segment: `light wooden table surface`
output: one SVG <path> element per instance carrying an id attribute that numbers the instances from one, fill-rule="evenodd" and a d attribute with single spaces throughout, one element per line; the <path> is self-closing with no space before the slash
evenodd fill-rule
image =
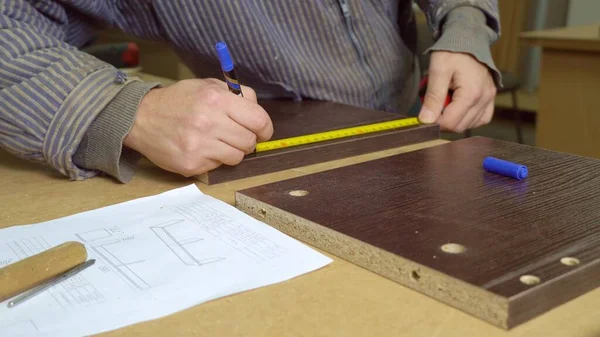
<path id="1" fill-rule="evenodd" d="M 334 260 L 332 264 L 322 269 L 285 282 L 208 302 L 166 317 L 102 334 L 106 336 L 311 336 L 425 336 L 429 337 L 480 336 L 484 337 L 504 336 L 585 337 L 600 336 L 600 289 L 589 293 L 508 332 L 480 320 L 331 255 Z M 418 144 L 221 184 L 209 186 L 163 171 L 145 160 L 140 163 L 137 174 L 129 184 L 121 184 L 108 177 L 97 177 L 86 181 L 70 182 L 49 168 L 18 159 L 0 150 L 0 227 L 5 227 L 40 222 L 163 192 L 175 188 L 194 183 L 205 193 L 232 204 L 234 200 L 234 191 L 262 184 L 441 144 L 446 141 L 436 140 Z"/>

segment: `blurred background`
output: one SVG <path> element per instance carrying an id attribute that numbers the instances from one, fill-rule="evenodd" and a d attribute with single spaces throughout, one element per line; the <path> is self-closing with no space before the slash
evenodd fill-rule
<path id="1" fill-rule="evenodd" d="M 532 145 L 559 151 L 600 158 L 600 100 L 600 46 L 600 0 L 498 0 L 500 9 L 502 36 L 491 50 L 496 64 L 503 73 L 504 87 L 497 95 L 494 121 L 490 124 L 463 134 L 443 133 L 443 139 L 455 139 L 476 135 Z M 94 45 L 104 45 L 113 43 L 134 42 L 139 50 L 139 64 L 128 70 L 148 79 L 166 82 L 195 77 L 192 73 L 167 46 L 160 43 L 146 41 L 125 35 L 116 29 L 103 32 Z M 415 4 L 419 35 L 419 47 L 422 52 L 433 43 L 423 14 Z M 421 55 L 420 63 L 423 70 L 427 69 L 428 57 Z"/>

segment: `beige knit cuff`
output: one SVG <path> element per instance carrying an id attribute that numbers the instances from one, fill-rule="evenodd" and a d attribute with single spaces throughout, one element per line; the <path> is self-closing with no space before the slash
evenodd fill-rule
<path id="1" fill-rule="evenodd" d="M 75 164 L 86 169 L 97 170 L 112 176 L 123 183 L 130 182 L 135 172 L 135 166 L 142 156 L 135 151 L 123 146 L 123 140 L 133 125 L 138 107 L 145 94 L 151 89 L 161 84 L 155 83 L 145 83 L 137 81 L 127 84 L 115 98 L 106 106 L 89 127 L 73 158 Z"/>

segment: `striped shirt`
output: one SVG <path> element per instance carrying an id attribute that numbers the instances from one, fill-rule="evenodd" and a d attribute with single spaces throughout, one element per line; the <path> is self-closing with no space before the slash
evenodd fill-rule
<path id="1" fill-rule="evenodd" d="M 98 168 L 77 166 L 73 158 L 82 142 L 89 143 L 86 134 L 111 105 L 135 101 L 120 96 L 140 79 L 127 77 L 113 67 L 83 52 L 81 48 L 92 42 L 96 28 L 117 27 L 130 34 L 146 39 L 167 42 L 199 77 L 222 77 L 214 50 L 215 41 L 225 40 L 233 55 L 241 82 L 265 95 L 328 100 L 382 110 L 405 112 L 406 101 L 414 98 L 416 83 L 414 64 L 416 36 L 412 2 L 408 0 L 150 0 L 1 0 L 0 5 L 0 143 L 3 148 L 20 157 L 48 164 L 71 179 L 82 179 L 99 174 Z M 487 45 L 500 33 L 496 0 L 418 0 L 418 4 L 425 13 L 437 44 L 433 47 L 472 52 L 473 39 Z M 473 24 L 454 19 L 457 34 L 466 34 L 461 44 L 461 35 L 452 36 L 444 19 L 459 6 L 470 6 L 484 13 L 487 36 L 473 35 Z M 479 59 L 494 69 L 489 50 L 479 48 Z"/>

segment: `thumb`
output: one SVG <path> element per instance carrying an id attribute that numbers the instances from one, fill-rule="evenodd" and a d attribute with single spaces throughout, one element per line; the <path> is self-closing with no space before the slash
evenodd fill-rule
<path id="1" fill-rule="evenodd" d="M 427 88 L 424 98 L 422 107 L 419 116 L 419 120 L 424 123 L 433 123 L 437 121 L 441 114 L 444 107 L 444 103 L 448 94 L 451 77 L 451 72 L 442 71 L 440 72 L 436 72 L 431 74 L 428 79 Z"/>

